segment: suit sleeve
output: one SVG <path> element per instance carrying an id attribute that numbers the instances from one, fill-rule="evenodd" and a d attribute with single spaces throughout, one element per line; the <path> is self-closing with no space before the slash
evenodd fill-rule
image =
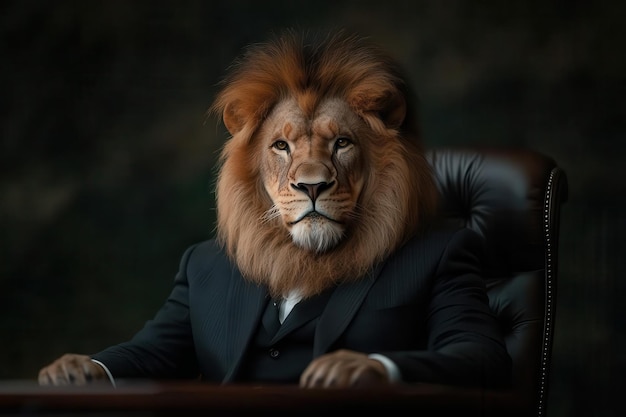
<path id="1" fill-rule="evenodd" d="M 427 350 L 395 352 L 381 352 L 397 364 L 405 382 L 422 382 L 489 387 L 504 387 L 510 385 L 511 371 L 511 363 L 497 319 L 490 308 L 483 278 L 481 276 L 481 241 L 475 233 L 467 229 L 463 229 L 454 234 L 445 248 L 436 268 L 436 275 L 432 283 L 431 301 L 428 310 L 427 324 L 428 330 L 428 345 Z"/>
<path id="2" fill-rule="evenodd" d="M 142 329 L 128 341 L 110 347 L 90 357 L 105 364 L 115 379 L 126 378 L 149 378 L 153 379 L 166 378 L 167 379 L 197 377 L 198 369 L 191 330 L 189 308 L 189 287 L 186 271 L 188 262 L 192 252 L 196 249 L 197 244 L 186 250 L 181 260 L 179 270 L 175 278 L 173 289 L 164 304 L 152 319 L 146 322 Z"/>

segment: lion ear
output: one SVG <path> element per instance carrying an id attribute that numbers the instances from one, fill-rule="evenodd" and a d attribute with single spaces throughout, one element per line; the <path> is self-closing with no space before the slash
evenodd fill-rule
<path id="1" fill-rule="evenodd" d="M 405 119 L 407 111 L 407 104 L 403 95 L 397 92 L 388 95 L 383 101 L 383 105 L 381 110 L 379 110 L 379 115 L 387 127 L 397 129 L 402 125 Z"/>
<path id="2" fill-rule="evenodd" d="M 353 93 L 349 99 L 350 104 L 359 112 L 365 114 L 374 114 L 384 123 L 387 128 L 395 129 L 401 126 L 406 116 L 407 108 L 407 104 L 405 98 L 401 92 L 397 90 L 387 90 L 383 91 L 377 90 L 362 90 Z"/>
<path id="3" fill-rule="evenodd" d="M 227 129 L 231 135 L 235 135 L 242 130 L 246 122 L 246 118 L 244 114 L 242 114 L 241 107 L 234 103 L 230 102 L 224 106 L 223 115 L 222 115 L 224 124 Z"/>

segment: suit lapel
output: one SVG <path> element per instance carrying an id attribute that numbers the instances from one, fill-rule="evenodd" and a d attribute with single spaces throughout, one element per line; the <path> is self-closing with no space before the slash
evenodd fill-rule
<path id="1" fill-rule="evenodd" d="M 227 300 L 227 315 L 225 321 L 226 336 L 227 340 L 224 346 L 230 350 L 230 362 L 233 364 L 224 378 L 224 382 L 229 382 L 232 380 L 240 366 L 244 353 L 254 334 L 267 303 L 268 295 L 265 287 L 258 286 L 245 280 L 237 269 L 234 267 L 231 275 L 231 283 Z"/>
<path id="2" fill-rule="evenodd" d="M 342 284 L 333 292 L 327 305 L 321 316 L 316 330 L 314 346 L 313 356 L 316 357 L 328 351 L 333 342 L 342 334 L 363 302 L 369 290 L 378 277 L 382 269 L 383 263 L 381 262 L 373 268 L 371 272 L 364 277 L 352 283 L 346 283 Z"/>
<path id="3" fill-rule="evenodd" d="M 315 297 L 304 300 L 295 305 L 293 309 L 287 317 L 273 338 L 272 343 L 277 341 L 295 329 L 300 327 L 314 318 L 318 317 L 324 308 L 324 306 L 332 293 L 332 288 Z"/>

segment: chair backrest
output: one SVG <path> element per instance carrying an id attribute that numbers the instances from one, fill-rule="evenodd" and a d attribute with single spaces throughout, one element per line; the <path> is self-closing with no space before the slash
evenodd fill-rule
<path id="1" fill-rule="evenodd" d="M 568 199 L 567 176 L 551 157 L 535 151 L 526 149 L 478 148 L 441 148 L 428 150 L 428 157 L 435 171 L 442 200 L 442 210 L 449 221 L 476 230 L 483 236 L 488 255 L 485 277 L 491 305 L 505 331 L 507 348 L 513 360 L 513 388 L 518 391 L 536 416 L 545 416 L 553 338 L 558 271 L 558 242 L 561 205 Z"/>

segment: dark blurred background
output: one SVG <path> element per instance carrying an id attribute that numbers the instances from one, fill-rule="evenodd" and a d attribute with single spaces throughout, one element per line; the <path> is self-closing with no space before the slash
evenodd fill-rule
<path id="1" fill-rule="evenodd" d="M 212 186 L 216 153 L 226 135 L 217 120 L 206 116 L 218 83 L 230 63 L 248 43 L 264 40 L 268 34 L 286 27 L 315 28 L 346 27 L 371 37 L 402 62 L 421 99 L 421 117 L 426 145 L 487 144 L 524 146 L 550 154 L 567 171 L 571 197 L 563 209 L 555 345 L 548 413 L 550 417 L 625 415 L 618 405 L 626 366 L 624 310 L 619 309 L 625 296 L 626 176 L 626 121 L 625 1 L 415 1 L 280 1 L 116 1 L 19 1 L 1 2 L 0 157 L 0 379 L 35 379 L 39 368 L 64 352 L 90 353 L 130 337 L 166 298 L 184 248 L 212 235 L 214 218 Z"/>

